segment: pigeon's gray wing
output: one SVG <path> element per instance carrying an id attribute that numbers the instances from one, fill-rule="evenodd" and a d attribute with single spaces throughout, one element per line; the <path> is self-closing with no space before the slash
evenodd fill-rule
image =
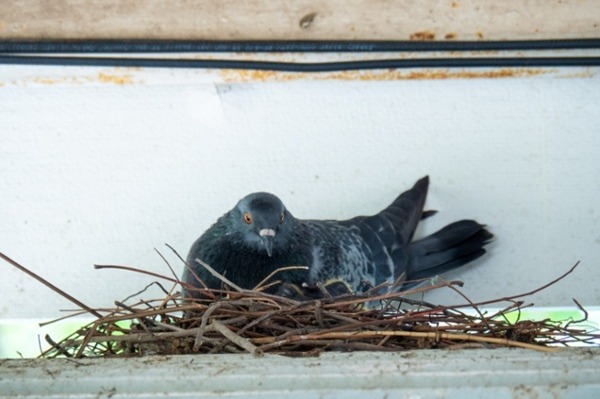
<path id="1" fill-rule="evenodd" d="M 409 259 L 408 247 L 419 221 L 424 217 L 430 216 L 433 212 L 422 213 L 427 193 L 429 178 L 425 177 L 416 182 L 412 188 L 398 196 L 390 205 L 376 215 L 365 217 L 358 217 L 339 223 L 347 227 L 358 229 L 362 240 L 368 249 L 373 270 L 371 280 L 373 284 L 378 285 L 386 281 L 392 283 L 407 270 Z"/>
<path id="2" fill-rule="evenodd" d="M 360 229 L 354 226 L 345 226 L 336 221 L 304 220 L 302 222 L 306 228 L 311 238 L 311 261 L 308 284 L 323 283 L 338 279 L 347 283 L 356 291 L 365 281 L 370 282 L 375 272 L 372 260 L 372 252 L 361 236 Z"/>
<path id="3" fill-rule="evenodd" d="M 420 220 L 433 214 L 433 211 L 423 211 L 429 180 L 427 176 L 415 183 L 411 189 L 403 193 L 386 208 L 376 215 L 351 219 L 339 223 L 353 230 L 357 229 L 368 254 L 369 267 L 360 272 L 370 277 L 369 281 L 375 285 L 421 279 L 437 275 L 463 265 L 481 256 L 486 252 L 484 247 L 494 236 L 482 225 L 470 220 L 462 220 L 451 224 L 426 238 L 411 242 L 416 228 Z"/>

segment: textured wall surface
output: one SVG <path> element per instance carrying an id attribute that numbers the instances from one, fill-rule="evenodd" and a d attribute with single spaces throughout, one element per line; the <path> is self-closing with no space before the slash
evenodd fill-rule
<path id="1" fill-rule="evenodd" d="M 431 0 L 425 1 L 403 0 L 301 0 L 277 2 L 266 0 L 203 0 L 172 0 L 168 2 L 157 0 L 55 0 L 51 2 L 36 0 L 4 1 L 0 10 L 0 37 L 45 39 L 52 38 L 141 38 L 226 40 L 273 39 L 322 40 L 327 39 L 350 40 L 362 39 L 379 40 L 475 40 L 538 39 L 598 37 L 600 30 L 600 3 L 594 0 L 505 0 L 501 1 L 471 0 Z"/>
<path id="2" fill-rule="evenodd" d="M 267 190 L 278 194 L 295 216 L 303 218 L 344 218 L 377 212 L 426 173 L 433 179 L 427 207 L 441 212 L 422 224 L 422 235 L 460 218 L 474 218 L 488 225 L 497 237 L 488 256 L 448 277 L 465 280 L 465 292 L 474 300 L 490 299 L 527 291 L 552 280 L 581 259 L 579 270 L 559 284 L 531 298 L 538 306 L 570 305 L 573 296 L 586 305 L 599 305 L 600 213 L 600 160 L 600 76 L 597 69 L 571 69 L 495 78 L 318 80 L 254 79 L 241 83 L 241 75 L 206 71 L 0 66 L 0 250 L 89 305 L 107 306 L 143 288 L 152 278 L 120 271 L 93 271 L 93 264 L 124 264 L 169 275 L 169 270 L 153 248 L 159 248 L 179 274 L 183 266 L 162 244 L 169 243 L 185 255 L 196 237 L 247 192 Z M 32 279 L 3 263 L 0 267 L 0 318 L 57 316 L 59 309 L 75 307 Z M 456 304 L 464 301 L 452 293 L 433 293 L 428 299 Z M 163 295 L 155 291 L 140 295 L 145 298 Z"/>

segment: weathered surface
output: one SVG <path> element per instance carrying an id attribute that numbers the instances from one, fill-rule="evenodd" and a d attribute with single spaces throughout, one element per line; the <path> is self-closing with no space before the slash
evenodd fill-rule
<path id="1" fill-rule="evenodd" d="M 499 2 L 472 0 L 414 2 L 410 0 L 347 0 L 276 2 L 265 0 L 238 1 L 232 0 L 206 1 L 178 0 L 169 2 L 136 0 L 124 2 L 117 0 L 63 0 L 48 2 L 33 0 L 3 2 L 0 8 L 0 39 L 17 38 L 49 39 L 68 38 L 78 39 L 105 38 L 240 40 L 246 39 L 283 40 L 301 39 L 306 40 L 368 40 L 484 40 L 598 37 L 600 32 L 600 3 L 595 1 L 563 0 L 532 0 L 528 1 L 510 0 Z"/>
<path id="2" fill-rule="evenodd" d="M 43 360 L 0 360 L 0 397 L 19 395 L 26 397 L 52 395 L 84 397 L 132 397 L 137 394 L 146 397 L 234 397 L 339 398 L 371 397 L 378 398 L 399 395 L 406 397 L 443 397 L 447 398 L 480 397 L 505 398 L 514 397 L 596 397 L 600 391 L 600 352 L 596 349 L 568 349 L 551 354 L 522 350 L 433 350 L 412 351 L 387 354 L 367 352 L 357 353 L 329 353 L 316 358 L 291 358 L 269 355 L 260 358 L 249 355 L 212 355 L 107 359 L 86 359 L 71 361 L 65 359 Z"/>

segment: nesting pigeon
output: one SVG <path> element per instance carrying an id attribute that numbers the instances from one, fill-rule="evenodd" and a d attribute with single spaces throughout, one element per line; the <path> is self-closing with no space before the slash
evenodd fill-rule
<path id="1" fill-rule="evenodd" d="M 412 281 L 437 275 L 463 265 L 481 256 L 487 251 L 482 247 L 494 237 L 483 226 L 472 220 L 457 221 L 426 237 L 412 241 L 414 232 L 421 219 L 432 215 L 435 211 L 423 211 L 429 180 L 427 176 L 418 181 L 411 189 L 401 194 L 387 208 L 372 216 L 359 216 L 345 221 L 325 220 L 297 220 L 275 195 L 263 192 L 250 194 L 239 201 L 235 207 L 217 220 L 193 245 L 187 258 L 188 265 L 209 288 L 221 288 L 223 283 L 195 260 L 200 259 L 241 288 L 252 289 L 276 269 L 288 266 L 308 266 L 308 270 L 289 270 L 278 273 L 274 278 L 297 287 L 311 287 L 330 281 L 343 281 L 354 293 L 360 293 L 386 282 Z M 182 281 L 197 287 L 202 287 L 196 277 L 186 267 Z M 197 296 L 192 289 L 187 291 L 187 296 Z"/>

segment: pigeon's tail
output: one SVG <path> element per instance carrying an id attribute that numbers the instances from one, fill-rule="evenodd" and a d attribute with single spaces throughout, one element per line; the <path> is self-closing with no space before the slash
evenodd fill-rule
<path id="1" fill-rule="evenodd" d="M 463 265 L 482 256 L 487 251 L 482 247 L 494 237 L 485 227 L 472 220 L 461 220 L 451 224 L 431 235 L 411 243 L 410 254 L 406 280 L 418 280 L 438 275 Z"/>
<path id="2" fill-rule="evenodd" d="M 395 238 L 398 242 L 406 243 L 410 242 L 418 223 L 423 219 L 432 215 L 436 211 L 423 211 L 424 204 L 427 194 L 429 182 L 429 177 L 425 176 L 416 182 L 412 188 L 398 196 L 391 204 L 374 217 L 380 224 L 382 219 L 388 221 L 394 232 Z"/>

